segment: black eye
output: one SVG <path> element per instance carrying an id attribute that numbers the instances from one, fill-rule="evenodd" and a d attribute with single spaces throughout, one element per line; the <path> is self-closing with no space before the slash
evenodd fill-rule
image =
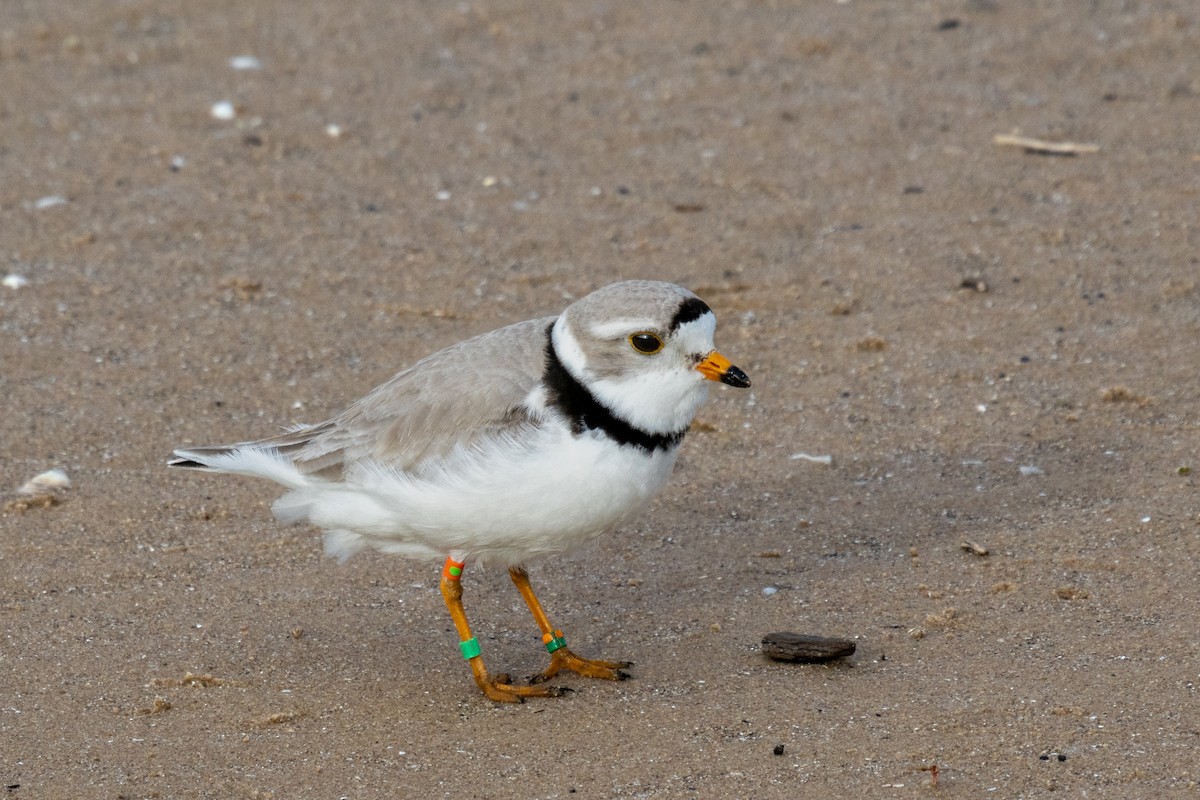
<path id="1" fill-rule="evenodd" d="M 646 332 L 634 333 L 629 337 L 629 341 L 632 347 L 640 353 L 648 355 L 657 353 L 665 347 L 662 339 L 654 333 Z"/>

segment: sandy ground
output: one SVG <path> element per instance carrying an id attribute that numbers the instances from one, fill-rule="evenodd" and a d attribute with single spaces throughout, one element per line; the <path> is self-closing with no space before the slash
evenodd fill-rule
<path id="1" fill-rule="evenodd" d="M 473 3 L 4 0 L 0 19 L 0 273 L 27 278 L 24 288 L 0 287 L 0 481 L 6 503 L 33 474 L 61 467 L 73 485 L 51 508 L 8 506 L 0 522 L 0 784 L 11 798 L 1193 797 L 1197 795 L 1200 472 L 1200 13 L 1193 2 L 873 2 Z M 645 516 L 581 553 L 535 571 L 544 602 L 580 653 L 635 660 L 634 679 L 617 685 L 564 678 L 573 695 L 508 708 L 489 704 L 471 684 L 429 567 L 371 554 L 341 565 L 322 556 L 316 531 L 274 523 L 269 484 L 164 470 L 172 446 L 261 436 L 293 422 L 321 420 L 416 358 L 472 334 L 544 313 L 620 276 L 665 278 L 694 288 L 719 312 L 719 346 L 755 379 L 753 393 L 716 390 L 668 488 Z M 470 572 L 464 586 L 490 664 L 528 675 L 545 662 L 536 631 L 504 574 Z M 857 655 L 836 666 L 777 665 L 758 652 L 761 636 L 776 629 L 857 638 Z M 1100 149 L 1058 158 L 993 143 L 1011 132 Z M 260 69 L 232 69 L 237 55 L 258 57 Z M 209 112 L 221 100 L 235 105 L 231 121 Z M 795 457 L 832 454 L 832 468 Z"/>

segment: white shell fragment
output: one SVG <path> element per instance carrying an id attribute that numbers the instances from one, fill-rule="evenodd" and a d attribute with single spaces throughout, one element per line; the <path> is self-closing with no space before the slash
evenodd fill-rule
<path id="1" fill-rule="evenodd" d="M 34 202 L 34 209 L 41 210 L 68 203 L 68 199 L 60 195 L 43 196 Z"/>
<path id="2" fill-rule="evenodd" d="M 250 55 L 238 55 L 230 58 L 229 65 L 233 70 L 257 70 L 262 69 L 262 62 L 257 57 Z"/>
<path id="3" fill-rule="evenodd" d="M 827 466 L 831 466 L 833 462 L 833 455 L 813 455 L 801 452 L 797 452 L 790 455 L 790 460 L 801 460 Z"/>
<path id="4" fill-rule="evenodd" d="M 15 274 L 9 274 L 3 278 L 2 284 L 6 287 L 15 290 L 23 288 L 29 284 L 29 281 L 22 275 L 13 273 Z"/>
<path id="5" fill-rule="evenodd" d="M 335 139 L 342 137 L 343 130 L 340 125 L 333 123 L 326 124 L 325 131 L 326 135 Z"/>
<path id="6" fill-rule="evenodd" d="M 34 496 L 57 492 L 70 488 L 71 482 L 65 472 L 59 469 L 52 469 L 39 474 L 24 484 L 18 491 L 21 495 Z"/>
<path id="7" fill-rule="evenodd" d="M 226 100 L 222 100 L 213 104 L 211 108 L 211 114 L 215 119 L 227 121 L 234 119 L 236 115 L 236 109 L 233 103 Z"/>
<path id="8" fill-rule="evenodd" d="M 969 540 L 965 540 L 960 543 L 960 548 L 965 551 L 981 557 L 989 555 L 989 549 L 985 546 Z"/>
<path id="9" fill-rule="evenodd" d="M 1034 465 L 1023 465 L 1019 467 L 1019 471 L 1022 476 L 1035 476 L 1044 474 L 1044 470 Z"/>

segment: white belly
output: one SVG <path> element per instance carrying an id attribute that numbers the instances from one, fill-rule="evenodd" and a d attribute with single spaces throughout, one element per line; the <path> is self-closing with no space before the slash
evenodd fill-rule
<path id="1" fill-rule="evenodd" d="M 619 446 L 593 432 L 577 437 L 556 426 L 546 426 L 523 441 L 499 441 L 480 449 L 459 452 L 417 477 L 373 464 L 360 465 L 343 483 L 316 483 L 288 494 L 276 504 L 277 513 L 286 518 L 304 518 L 329 531 L 327 549 L 344 558 L 365 545 L 417 558 L 441 559 L 452 553 L 459 559 L 513 565 L 570 549 L 614 526 L 644 505 L 669 477 L 678 449 L 649 453 L 634 446 Z"/>

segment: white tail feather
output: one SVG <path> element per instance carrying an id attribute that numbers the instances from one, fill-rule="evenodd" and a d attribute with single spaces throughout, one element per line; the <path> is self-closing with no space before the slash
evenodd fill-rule
<path id="1" fill-rule="evenodd" d="M 299 472 L 294 464 L 274 449 L 261 449 L 246 446 L 217 452 L 178 450 L 174 452 L 177 457 L 201 464 L 208 469 L 217 472 L 263 478 L 273 481 L 293 490 L 310 487 L 316 480 Z"/>
<path id="2" fill-rule="evenodd" d="M 340 562 L 344 562 L 367 546 L 366 540 L 357 534 L 346 530 L 328 530 L 324 535 L 323 539 L 325 553 L 330 556 L 336 557 Z"/>

